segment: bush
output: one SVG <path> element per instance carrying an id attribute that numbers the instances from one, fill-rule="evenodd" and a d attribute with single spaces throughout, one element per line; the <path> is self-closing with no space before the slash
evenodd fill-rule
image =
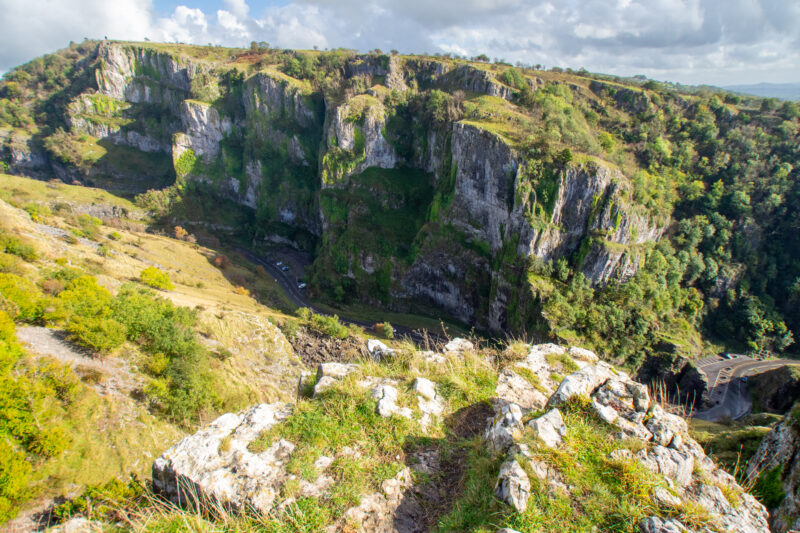
<path id="1" fill-rule="evenodd" d="M 375 332 L 389 339 L 394 338 L 394 329 L 390 323 L 385 322 L 375 324 L 374 328 Z"/>
<path id="2" fill-rule="evenodd" d="M 174 286 L 170 279 L 168 274 L 155 267 L 147 267 L 140 273 L 140 281 L 146 285 L 157 289 L 166 290 L 173 290 Z"/>
<path id="3" fill-rule="evenodd" d="M 36 261 L 37 257 L 37 253 L 34 247 L 16 237 L 4 234 L 0 234 L 0 252 L 11 254 L 19 257 L 28 262 Z"/>
<path id="4" fill-rule="evenodd" d="M 349 336 L 349 330 L 345 325 L 341 324 L 337 315 L 332 316 L 328 315 L 313 314 L 308 325 L 311 328 L 323 334 L 339 339 L 343 339 Z"/>
<path id="5" fill-rule="evenodd" d="M 124 325 L 112 318 L 92 317 L 85 317 L 74 315 L 68 322 L 66 328 L 71 340 L 82 346 L 99 353 L 107 353 L 118 347 L 126 340 L 126 329 Z"/>
<path id="6" fill-rule="evenodd" d="M 0 523 L 3 523 L 17 515 L 19 501 L 28 493 L 27 487 L 28 479 L 31 468 L 30 464 L 26 461 L 25 454 L 19 450 L 6 438 L 2 437 L 0 441 Z"/>
<path id="7" fill-rule="evenodd" d="M 20 258 L 14 255 L 2 252 L 0 252 L 0 273 L 22 274 L 22 262 Z"/>
<path id="8" fill-rule="evenodd" d="M 43 303 L 41 295 L 37 287 L 32 283 L 26 279 L 14 274 L 4 273 L 0 273 L 0 296 L 11 304 L 6 312 L 10 311 L 13 319 L 30 322 L 35 322 L 41 318 L 43 310 Z"/>
<path id="9" fill-rule="evenodd" d="M 781 503 L 786 496 L 783 490 L 781 477 L 782 465 L 778 465 L 760 474 L 754 487 L 754 492 L 762 503 L 770 510 L 776 509 Z"/>

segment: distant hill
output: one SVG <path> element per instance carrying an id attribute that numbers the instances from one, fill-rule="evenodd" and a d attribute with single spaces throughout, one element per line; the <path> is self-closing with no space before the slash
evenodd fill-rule
<path id="1" fill-rule="evenodd" d="M 784 100 L 800 100 L 800 84 L 794 83 L 777 84 L 773 83 L 761 83 L 757 84 L 737 85 L 724 86 L 723 88 L 730 91 L 755 95 L 762 97 L 772 97 Z"/>

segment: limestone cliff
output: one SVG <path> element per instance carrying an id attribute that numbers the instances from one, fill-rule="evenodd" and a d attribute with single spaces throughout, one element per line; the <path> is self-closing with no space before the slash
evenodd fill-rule
<path id="1" fill-rule="evenodd" d="M 800 528 L 800 501 L 797 496 L 800 485 L 800 438 L 795 414 L 789 414 L 764 437 L 759 448 L 749 461 L 746 472 L 749 480 L 759 480 L 755 490 L 761 489 L 772 501 L 774 508 L 770 509 L 770 530 L 776 533 L 783 533 Z"/>
<path id="2" fill-rule="evenodd" d="M 491 125 L 498 112 L 513 113 L 516 91 L 494 67 L 417 57 L 349 55 L 332 71 L 329 85 L 312 84 L 304 74 L 236 59 L 235 66 L 222 66 L 216 51 L 146 44 L 105 42 L 98 45 L 91 67 L 93 84 L 72 98 L 65 113 L 73 153 L 94 142 L 109 154 L 76 169 L 70 166 L 71 151 L 51 164 L 58 176 L 97 185 L 116 184 L 128 193 L 163 185 L 163 179 L 147 180 L 155 171 L 137 166 L 142 160 L 161 166 L 179 180 L 197 184 L 255 211 L 255 240 L 277 241 L 316 252 L 311 288 L 319 294 L 378 302 L 401 311 L 420 307 L 445 312 L 462 321 L 497 330 L 509 326 L 509 306 L 517 307 L 526 287 L 523 272 L 528 261 L 550 262 L 565 257 L 595 285 L 631 278 L 638 268 L 647 244 L 661 238 L 668 223 L 632 201 L 630 178 L 598 159 L 553 165 L 521 149 L 518 142 Z M 43 161 L 16 132 L 7 142 L 14 168 L 22 171 Z M 463 118 L 459 100 L 468 97 L 491 107 Z M 531 90 L 539 90 L 545 82 L 525 78 Z"/>

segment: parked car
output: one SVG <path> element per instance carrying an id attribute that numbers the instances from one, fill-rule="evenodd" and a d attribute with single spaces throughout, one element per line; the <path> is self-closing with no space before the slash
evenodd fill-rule
<path id="1" fill-rule="evenodd" d="M 284 273 L 285 272 L 289 271 L 289 267 L 285 265 L 281 267 L 281 269 Z"/>
<path id="2" fill-rule="evenodd" d="M 298 284 L 298 289 L 305 289 L 307 285 L 306 283 L 302 282 Z"/>
<path id="3" fill-rule="evenodd" d="M 733 357 L 729 352 L 722 352 L 724 353 L 720 353 L 720 357 L 727 360 L 730 359 L 734 358 Z"/>
<path id="4" fill-rule="evenodd" d="M 283 266 L 283 262 L 281 261 L 279 261 L 274 264 L 277 264 L 275 265 L 279 267 Z"/>

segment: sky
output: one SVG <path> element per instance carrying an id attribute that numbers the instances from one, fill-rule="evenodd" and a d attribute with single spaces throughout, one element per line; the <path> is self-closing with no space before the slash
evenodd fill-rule
<path id="1" fill-rule="evenodd" d="M 800 0 L 266 0 L 0 0 L 0 72 L 87 37 L 246 46 L 252 41 L 265 41 L 275 48 L 353 48 L 361 51 L 398 49 L 401 53 L 451 53 L 467 56 L 483 54 L 510 62 L 566 67 L 627 76 L 642 74 L 654 79 L 692 84 L 800 83 Z"/>

